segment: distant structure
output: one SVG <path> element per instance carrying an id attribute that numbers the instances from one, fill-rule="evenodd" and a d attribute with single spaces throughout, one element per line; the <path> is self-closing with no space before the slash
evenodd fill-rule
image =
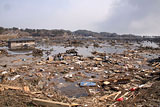
<path id="1" fill-rule="evenodd" d="M 35 47 L 35 40 L 32 38 L 15 38 L 17 39 L 12 39 L 8 40 L 8 47 L 11 49 L 31 49 Z"/>

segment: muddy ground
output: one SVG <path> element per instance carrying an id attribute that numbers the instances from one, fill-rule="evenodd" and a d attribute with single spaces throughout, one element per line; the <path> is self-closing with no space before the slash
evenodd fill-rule
<path id="1" fill-rule="evenodd" d="M 110 40 L 112 41 L 102 40 L 104 41 L 97 40 L 83 41 L 79 40 L 73 41 L 55 42 L 51 40 L 44 41 L 39 38 L 36 42 L 36 50 L 18 50 L 14 51 L 10 50 L 5 46 L 1 47 L 0 54 L 0 105 L 6 107 L 4 106 L 15 107 L 23 107 L 42 106 L 44 102 L 42 102 L 42 105 L 38 104 L 33 101 L 34 98 L 42 99 L 50 101 L 54 101 L 61 102 L 69 104 L 76 103 L 83 107 L 104 107 L 108 106 L 112 107 L 116 106 L 118 107 L 145 106 L 143 107 L 160 106 L 160 96 L 159 92 L 160 88 L 160 71 L 159 73 L 160 66 L 160 62 L 159 55 L 160 51 L 159 47 L 156 43 L 147 41 L 139 42 L 131 41 L 133 42 L 116 41 Z"/>

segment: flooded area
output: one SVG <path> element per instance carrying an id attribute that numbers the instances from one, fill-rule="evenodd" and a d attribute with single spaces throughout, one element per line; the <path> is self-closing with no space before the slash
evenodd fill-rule
<path id="1" fill-rule="evenodd" d="M 78 54 L 86 57 L 91 56 L 92 56 L 92 52 L 96 51 L 101 53 L 114 54 L 114 53 L 118 54 L 122 54 L 125 50 L 129 49 L 132 50 L 136 49 L 141 46 L 142 47 L 147 47 L 158 48 L 159 46 L 159 45 L 153 42 L 148 41 L 144 41 L 140 43 L 138 42 L 131 42 L 129 47 L 128 45 L 127 47 L 122 43 L 116 44 L 117 45 L 113 46 L 110 44 L 106 42 L 107 43 L 103 43 L 99 44 L 99 47 L 94 47 L 92 43 L 91 45 L 86 47 L 86 46 L 77 47 L 71 46 L 73 47 L 66 47 L 62 45 L 54 45 L 52 46 L 48 44 L 39 44 L 34 48 L 40 49 L 44 51 L 43 54 L 43 56 L 44 58 L 50 55 L 55 55 L 60 53 L 64 53 L 67 51 L 65 50 L 74 49 L 78 52 Z M 27 55 L 25 54 L 29 55 L 32 54 L 32 50 L 11 50 L 7 48 L 9 47 L 0 47 L 0 49 L 3 49 L 7 50 L 8 54 L 11 55 Z M 147 57 L 151 57 L 152 58 L 157 56 L 156 54 L 152 55 L 147 55 L 147 54 L 143 56 Z M 49 51 L 49 54 L 45 53 Z M 141 53 L 144 54 L 146 53 Z"/>
<path id="2" fill-rule="evenodd" d="M 110 92 L 119 91 L 124 89 L 128 89 L 132 87 L 136 87 L 143 84 L 142 80 L 146 81 L 152 71 L 156 72 L 159 70 L 153 66 L 155 65 L 150 66 L 148 61 L 159 57 L 159 50 L 155 49 L 153 52 L 149 47 L 154 48 L 158 48 L 157 44 L 153 42 L 145 41 L 140 43 L 138 42 L 125 43 L 121 42 L 117 43 L 107 42 L 109 41 L 104 41 L 97 46 L 92 43 L 86 45 L 80 46 L 65 46 L 61 44 L 52 45 L 44 44 L 39 43 L 35 48 L 42 51 L 42 55 L 33 55 L 33 50 L 11 50 L 7 47 L 0 47 L 1 50 L 5 50 L 9 54 L 1 55 L 0 60 L 1 64 L 0 65 L 1 73 L 0 82 L 3 83 L 14 86 L 14 85 L 19 86 L 24 85 L 29 87 L 29 90 L 34 92 L 38 91 L 46 93 L 38 96 L 52 98 L 53 94 L 59 93 L 59 97 L 64 96 L 70 99 L 76 98 L 78 103 L 85 103 L 80 99 L 88 99 L 85 101 L 90 101 L 90 98 L 97 96 L 101 97 L 105 94 L 110 94 Z M 38 50 L 34 52 L 39 52 Z M 23 81 L 23 84 L 20 83 Z M 90 103 L 84 102 L 88 104 Z"/>
<path id="3" fill-rule="evenodd" d="M 160 46 L 154 42 L 148 41 L 144 41 L 141 43 L 142 47 L 147 47 L 158 48 Z"/>

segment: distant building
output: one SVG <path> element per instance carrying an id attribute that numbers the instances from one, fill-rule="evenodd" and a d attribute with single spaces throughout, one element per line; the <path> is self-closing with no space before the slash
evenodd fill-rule
<path id="1" fill-rule="evenodd" d="M 8 47 L 11 49 L 31 49 L 35 47 L 35 40 L 32 38 L 17 38 L 15 39 L 10 39 L 8 42 Z"/>

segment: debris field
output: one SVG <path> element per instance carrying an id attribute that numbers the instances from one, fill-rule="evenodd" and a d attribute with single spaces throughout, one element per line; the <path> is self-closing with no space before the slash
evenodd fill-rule
<path id="1" fill-rule="evenodd" d="M 0 105 L 6 107 L 4 106 L 15 107 L 33 107 L 37 106 L 56 107 L 130 107 L 135 106 L 140 107 L 145 106 L 143 107 L 160 106 L 160 57 L 159 58 L 160 49 L 158 48 L 143 46 L 135 42 L 133 43 L 122 42 L 104 41 L 99 40 L 95 41 L 89 41 L 89 43 L 85 43 L 80 42 L 82 46 L 75 45 L 69 42 L 71 46 L 67 46 L 68 43 L 53 44 L 49 44 L 49 50 L 46 45 L 45 49 L 39 48 L 41 44 L 39 43 L 36 48 L 32 51 L 24 53 L 12 52 L 7 49 L 2 47 L 0 51 Z M 107 49 L 112 47 L 116 51 L 108 52 Z M 86 50 L 91 50 L 89 54 Z M 121 52 L 117 50 L 122 49 Z M 62 48 L 66 50 L 61 50 Z M 58 46 L 55 48 L 53 47 Z"/>

